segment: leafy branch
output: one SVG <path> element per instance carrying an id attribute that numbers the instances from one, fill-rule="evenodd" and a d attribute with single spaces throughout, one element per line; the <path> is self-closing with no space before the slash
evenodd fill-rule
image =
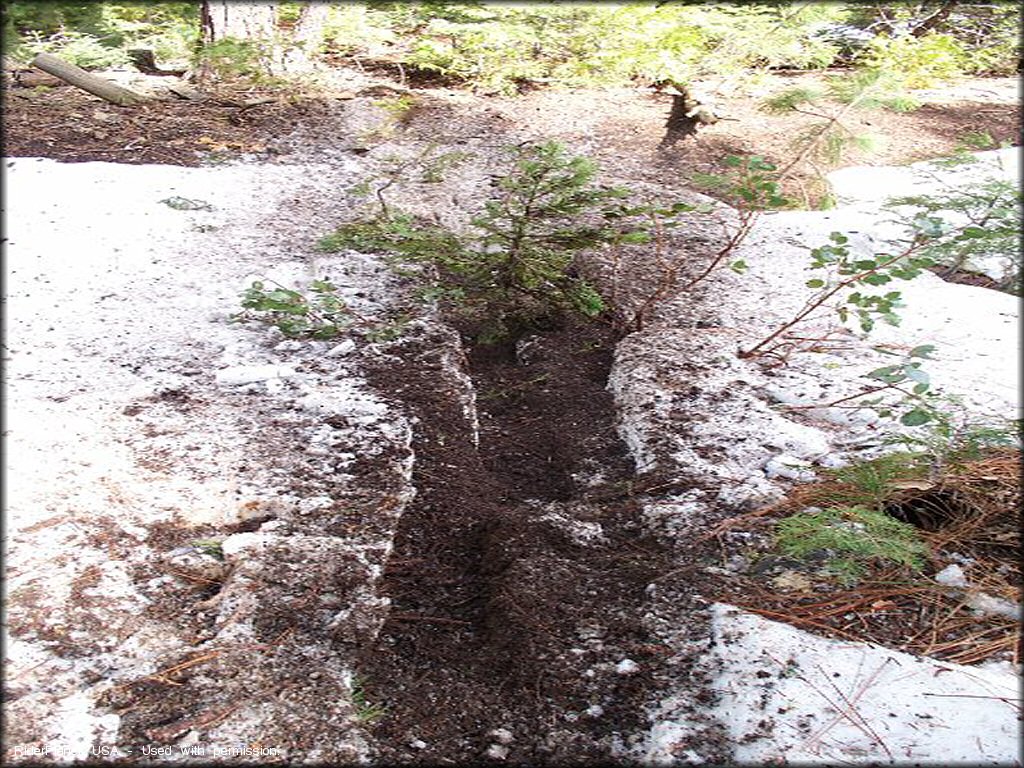
<path id="1" fill-rule="evenodd" d="M 858 138 L 843 122 L 851 112 L 858 109 L 882 106 L 899 111 L 910 111 L 918 106 L 917 102 L 898 94 L 892 77 L 877 69 L 858 71 L 847 77 L 829 79 L 827 90 L 803 87 L 788 90 L 765 101 L 761 107 L 766 111 L 777 114 L 791 111 L 819 118 L 822 122 L 812 127 L 802 141 L 803 146 L 789 162 L 778 171 L 778 181 L 787 179 L 824 144 L 830 145 L 835 153 L 841 152 L 841 147 L 849 137 Z M 824 112 L 817 106 L 827 98 L 840 102 L 843 106 L 831 112 Z"/>
<path id="2" fill-rule="evenodd" d="M 925 344 L 911 349 L 900 363 L 880 367 L 864 375 L 867 378 L 881 383 L 858 392 L 826 403 L 819 404 L 786 406 L 791 410 L 803 410 L 833 408 L 844 408 L 852 410 L 872 409 L 881 417 L 892 417 L 894 405 L 883 404 L 884 393 L 896 393 L 902 396 L 901 403 L 912 406 L 900 416 L 900 422 L 906 426 L 920 426 L 936 419 L 938 411 L 925 399 L 930 389 L 930 378 L 918 359 L 933 359 L 929 356 L 935 351 L 935 345 Z M 875 347 L 876 351 L 886 354 L 898 354 L 882 347 Z"/>
<path id="3" fill-rule="evenodd" d="M 689 291 L 722 267 L 748 237 L 758 219 L 764 211 L 784 207 L 790 202 L 781 195 L 775 175 L 776 166 L 760 157 L 728 156 L 724 163 L 733 170 L 731 176 L 699 175 L 696 181 L 729 201 L 737 213 L 738 220 L 734 228 L 724 224 L 725 240 L 701 270 L 680 287 L 679 282 L 688 263 L 681 258 L 668 256 L 666 230 L 683 225 L 677 218 L 682 213 L 709 213 L 712 208 L 679 202 L 666 206 L 652 205 L 624 208 L 620 215 L 642 215 L 646 220 L 646 227 L 630 229 L 618 243 L 646 243 L 653 239 L 655 246 L 653 257 L 658 269 L 658 279 L 653 289 L 644 298 L 628 320 L 619 320 L 623 328 L 632 331 L 641 331 L 650 312 L 676 290 Z M 745 261 L 737 260 L 728 265 L 734 272 L 743 273 L 747 268 Z"/>
<path id="4" fill-rule="evenodd" d="M 243 292 L 241 304 L 244 310 L 231 318 L 235 322 L 260 321 L 278 328 L 288 338 L 309 338 L 323 340 L 335 338 L 355 322 L 369 326 L 369 321 L 347 305 L 336 293 L 337 288 L 325 278 L 311 281 L 308 295 L 269 280 L 275 287 L 269 289 L 264 281 L 256 280 Z"/>
<path id="5" fill-rule="evenodd" d="M 917 255 L 930 239 L 943 233 L 943 223 L 931 217 L 920 216 L 915 219 L 916 231 L 907 246 L 896 255 L 880 254 L 870 258 L 855 259 L 846 246 L 849 238 L 835 231 L 830 236 L 831 243 L 812 250 L 812 268 L 831 267 L 840 279 L 831 281 L 815 278 L 806 282 L 807 288 L 818 289 L 792 317 L 752 347 L 739 350 L 738 357 L 751 358 L 773 354 L 780 345 L 779 341 L 790 329 L 809 320 L 840 293 L 858 285 L 877 287 L 888 283 L 895 279 L 910 280 L 935 263 L 931 258 Z M 873 328 L 875 314 L 893 326 L 900 322 L 894 310 L 900 306 L 900 294 L 896 290 L 879 295 L 851 292 L 836 310 L 841 321 L 845 322 L 850 316 L 852 307 L 860 322 L 861 329 L 866 332 Z"/>

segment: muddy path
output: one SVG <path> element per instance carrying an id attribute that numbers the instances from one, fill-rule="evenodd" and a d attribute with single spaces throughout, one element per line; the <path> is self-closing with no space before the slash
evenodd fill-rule
<path id="1" fill-rule="evenodd" d="M 613 401 L 606 387 L 615 338 L 606 327 L 573 325 L 511 345 L 471 348 L 464 364 L 472 381 L 456 379 L 443 359 L 459 341 L 426 337 L 402 345 L 402 361 L 382 362 L 373 378 L 415 414 L 416 499 L 403 518 L 384 584 L 393 609 L 376 644 L 359 665 L 368 701 L 386 711 L 373 728 L 380 762 L 467 762 L 486 757 L 531 763 L 600 762 L 609 760 L 616 735 L 638 729 L 644 700 L 653 692 L 655 667 L 664 661 L 664 650 L 642 624 L 646 587 L 667 561 L 659 545 L 641 530 L 638 506 L 628 492 L 634 470 L 616 433 Z M 465 406 L 467 393 L 474 395 L 480 435 L 477 446 L 472 414 Z"/>

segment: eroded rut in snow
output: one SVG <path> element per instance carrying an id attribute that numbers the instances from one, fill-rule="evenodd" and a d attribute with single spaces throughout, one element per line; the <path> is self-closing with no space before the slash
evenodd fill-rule
<path id="1" fill-rule="evenodd" d="M 393 604 L 390 619 L 360 666 L 367 701 L 387 710 L 373 729 L 380 761 L 474 761 L 486 757 L 532 762 L 607 761 L 616 735 L 637 728 L 665 647 L 652 641 L 642 623 L 646 587 L 664 565 L 664 552 L 643 532 L 630 488 L 633 468 L 615 432 L 613 400 L 605 388 L 614 345 L 608 329 L 571 327 L 520 342 L 518 347 L 475 348 L 463 362 L 473 382 L 455 373 L 461 347 L 455 334 L 434 330 L 434 336 L 411 338 L 375 371 L 375 384 L 393 394 L 415 416 L 416 500 L 402 519 L 385 584 Z"/>

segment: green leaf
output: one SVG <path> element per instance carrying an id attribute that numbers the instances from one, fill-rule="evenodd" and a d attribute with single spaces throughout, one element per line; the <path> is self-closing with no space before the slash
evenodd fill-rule
<path id="1" fill-rule="evenodd" d="M 649 233 L 642 231 L 634 231 L 630 232 L 624 233 L 619 237 L 619 242 L 627 244 L 642 244 L 650 242 L 652 238 Z"/>
<path id="2" fill-rule="evenodd" d="M 697 210 L 697 206 L 681 202 L 677 202 L 672 205 L 670 209 L 672 213 L 687 212 L 691 212 Z"/>
<path id="3" fill-rule="evenodd" d="M 893 365 L 876 369 L 866 374 L 866 377 L 884 382 L 885 383 L 894 384 L 904 381 L 906 377 L 902 372 L 902 365 Z"/>
<path id="4" fill-rule="evenodd" d="M 933 418 L 932 414 L 925 410 L 919 408 L 915 408 L 906 413 L 900 418 L 900 422 L 907 427 L 920 426 L 929 422 Z"/>
<path id="5" fill-rule="evenodd" d="M 908 354 L 909 357 L 917 357 L 927 359 L 931 359 L 929 356 L 936 350 L 936 346 L 931 344 L 925 344 L 913 348 Z"/>
<path id="6" fill-rule="evenodd" d="M 944 221 L 936 217 L 919 214 L 913 218 L 912 223 L 917 232 L 922 235 L 929 238 L 933 238 L 941 236 L 946 231 L 946 226 Z"/>
<path id="7" fill-rule="evenodd" d="M 730 264 L 730 269 L 738 274 L 742 274 L 746 272 L 748 268 L 748 266 L 745 261 L 741 260 L 736 260 Z"/>
<path id="8" fill-rule="evenodd" d="M 823 280 L 819 279 L 811 279 L 804 284 L 809 288 L 815 289 L 824 287 L 827 283 Z"/>
<path id="9" fill-rule="evenodd" d="M 862 278 L 862 282 L 874 286 L 879 286 L 891 282 L 891 278 L 885 274 L 874 273 L 876 274 L 869 274 Z"/>

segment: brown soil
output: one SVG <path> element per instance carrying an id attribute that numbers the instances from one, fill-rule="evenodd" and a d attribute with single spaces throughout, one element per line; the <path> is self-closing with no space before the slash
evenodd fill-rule
<path id="1" fill-rule="evenodd" d="M 717 98 L 723 120 L 664 150 L 658 150 L 671 104 L 671 95 L 646 89 L 577 90 L 570 92 L 537 88 L 516 97 L 479 96 L 447 90 L 428 78 L 415 93 L 415 108 L 401 120 L 408 136 L 454 144 L 467 136 L 493 133 L 497 139 L 514 127 L 533 136 L 589 145 L 589 153 L 610 173 L 621 178 L 684 187 L 701 174 L 724 174 L 728 155 L 758 155 L 783 167 L 796 155 L 796 138 L 822 121 L 805 113 L 769 114 L 760 107 L 765 97 L 789 87 L 813 85 L 821 79 L 815 74 L 771 76 L 755 95 L 745 94 Z M 253 104 L 264 94 L 251 90 L 198 101 L 164 101 L 120 108 L 69 86 L 30 88 L 13 86 L 4 90 L 4 155 L 48 157 L 68 162 L 97 161 L 191 165 L 240 159 L 288 161 L 290 155 L 307 156 L 319 148 L 355 147 L 351 136 L 339 135 L 334 117 L 347 103 L 357 110 L 366 106 L 349 91 L 343 101 L 327 96 L 304 98 L 270 92 L 274 101 Z M 842 122 L 852 135 L 877 138 L 870 151 L 851 148 L 836 162 L 818 161 L 801 165 L 784 184 L 785 193 L 812 207 L 823 201 L 822 173 L 840 166 L 902 164 L 949 154 L 974 137 L 987 135 L 995 145 L 1020 143 L 1019 83 L 1013 78 L 971 78 L 909 113 L 880 109 L 858 110 Z M 383 97 L 396 94 L 373 86 L 356 91 L 356 95 Z M 301 146 L 295 146 L 294 130 L 301 127 Z"/>
<path id="2" fill-rule="evenodd" d="M 382 761 L 389 763 L 475 762 L 485 755 L 491 729 L 506 728 L 515 736 L 508 759 L 531 764 L 607 763 L 612 734 L 637 729 L 667 649 L 652 641 L 641 620 L 646 587 L 668 562 L 659 544 L 642 531 L 635 502 L 625 493 L 633 471 L 615 432 L 610 394 L 605 389 L 614 340 L 606 327 L 569 325 L 531 341 L 518 357 L 511 345 L 474 348 L 468 363 L 478 395 L 481 448 L 475 448 L 456 398 L 438 377 L 429 339 L 407 341 L 402 347 L 404 364 L 381 366 L 376 379 L 395 393 L 420 420 L 415 439 L 417 500 L 403 518 L 387 580 L 394 612 L 361 667 L 369 702 L 387 709 L 375 730 Z M 573 540 L 571 522 L 598 523 L 607 538 L 593 545 Z M 618 675 L 613 666 L 628 657 L 642 666 L 638 674 Z M 551 520 L 552 508 L 569 523 Z M 604 712 L 587 715 L 595 704 Z"/>

